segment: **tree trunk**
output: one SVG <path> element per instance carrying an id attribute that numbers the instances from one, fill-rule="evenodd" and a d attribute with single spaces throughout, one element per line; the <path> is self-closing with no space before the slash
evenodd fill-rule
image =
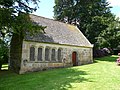
<path id="1" fill-rule="evenodd" d="M 21 35 L 17 34 L 13 34 L 12 40 L 11 41 L 10 54 L 10 65 L 9 69 L 17 73 L 19 73 L 21 63 L 22 49 L 23 37 Z"/>

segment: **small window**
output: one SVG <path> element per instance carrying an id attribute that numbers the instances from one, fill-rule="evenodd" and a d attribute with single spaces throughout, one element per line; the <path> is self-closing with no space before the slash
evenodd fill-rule
<path id="1" fill-rule="evenodd" d="M 38 61 L 42 61 L 42 48 L 38 48 Z"/>
<path id="2" fill-rule="evenodd" d="M 30 47 L 30 61 L 35 61 L 35 48 L 34 47 Z"/>
<path id="3" fill-rule="evenodd" d="M 46 48 L 45 51 L 45 60 L 48 61 L 49 61 L 49 52 L 50 54 L 49 48 Z"/>
<path id="4" fill-rule="evenodd" d="M 51 58 L 52 61 L 55 61 L 55 49 L 52 49 L 52 53 Z"/>
<path id="5" fill-rule="evenodd" d="M 61 62 L 62 60 L 61 53 L 61 49 L 58 49 L 58 61 Z"/>

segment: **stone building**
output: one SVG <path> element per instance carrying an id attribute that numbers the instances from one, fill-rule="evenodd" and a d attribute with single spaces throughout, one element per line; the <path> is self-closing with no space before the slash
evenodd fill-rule
<path id="1" fill-rule="evenodd" d="M 25 39 L 24 37 L 21 53 L 21 59 L 17 61 L 16 59 L 16 62 L 14 56 L 12 56 L 15 52 L 12 54 L 11 55 L 12 58 L 10 60 L 10 67 L 13 68 L 14 63 L 18 68 L 18 73 L 21 74 L 26 72 L 35 71 L 44 70 L 52 68 L 64 67 L 75 66 L 92 63 L 93 61 L 93 46 L 82 33 L 77 27 L 69 24 L 67 24 L 49 19 L 42 17 L 34 15 L 30 15 L 31 19 L 35 22 L 39 24 L 39 25 L 46 26 L 46 28 L 44 31 L 44 33 L 39 33 L 33 36 L 26 35 Z"/>

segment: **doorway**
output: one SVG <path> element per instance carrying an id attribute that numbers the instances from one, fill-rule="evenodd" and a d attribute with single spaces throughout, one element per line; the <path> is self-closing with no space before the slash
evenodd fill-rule
<path id="1" fill-rule="evenodd" d="M 73 66 L 77 66 L 76 59 L 77 59 L 77 55 L 76 54 L 78 53 L 74 52 L 72 54 L 72 60 Z"/>

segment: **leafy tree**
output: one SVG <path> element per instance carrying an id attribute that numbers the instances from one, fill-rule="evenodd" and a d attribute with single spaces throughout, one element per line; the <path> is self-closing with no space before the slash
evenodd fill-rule
<path id="1" fill-rule="evenodd" d="M 97 48 L 96 43 L 97 45 L 96 41 L 97 43 L 97 38 L 101 32 L 107 28 L 108 28 L 109 19 L 112 15 L 113 16 L 110 11 L 111 6 L 110 8 L 108 5 L 110 4 L 105 0 L 84 0 L 86 1 L 82 0 L 55 0 L 54 13 L 54 18 L 57 20 L 68 23 L 77 25 L 78 27 L 84 34 L 89 40 L 91 43 L 95 44 L 95 48 L 96 46 Z"/>
<path id="2" fill-rule="evenodd" d="M 40 1 L 38 0 L 1 0 L 0 3 L 0 34 L 1 32 L 2 36 L 5 36 L 2 34 L 2 30 L 5 29 L 6 29 L 6 32 L 9 32 L 19 34 L 24 34 L 21 32 L 25 32 L 26 30 L 33 34 L 33 32 L 36 32 L 44 28 L 41 26 L 36 25 L 38 24 L 32 24 L 34 23 L 30 20 L 29 13 L 30 13 L 34 11 L 36 11 L 37 7 L 32 8 L 30 7 L 29 6 L 29 5 L 31 2 L 36 5 L 38 5 L 36 4 Z"/>
<path id="3" fill-rule="evenodd" d="M 8 62 L 8 58 L 9 54 L 8 56 L 9 49 L 8 48 L 8 44 L 1 40 L 0 41 L 0 71 L 3 63 L 7 63 Z"/>
<path id="4" fill-rule="evenodd" d="M 10 40 L 11 36 L 10 32 L 7 32 L 7 27 L 6 29 L 2 29 L 1 31 L 0 38 L 0 71 L 3 63 L 8 63 L 9 53 Z"/>
<path id="5" fill-rule="evenodd" d="M 38 6 L 39 0 L 0 0 L 0 35 L 3 39 L 7 33 L 10 36 L 12 36 L 12 39 L 9 39 L 10 43 L 10 58 L 12 58 L 12 53 L 14 53 L 14 50 L 12 50 L 13 48 L 17 50 L 16 51 L 18 50 L 19 51 L 15 54 L 18 54 L 18 56 L 16 60 L 20 61 L 21 54 L 20 54 L 22 50 L 22 42 L 25 35 L 25 34 L 29 32 L 32 35 L 36 33 L 42 31 L 40 30 L 44 30 L 45 27 L 40 26 L 36 23 L 33 23 L 33 20 L 32 22 L 29 16 L 29 14 L 36 10 Z M 34 4 L 35 7 L 29 7 L 31 6 L 28 6 L 32 4 Z M 0 52 L 2 55 L 3 53 L 4 52 Z M 3 41 L 4 42 L 5 38 Z M 17 68 L 16 66 L 15 68 Z M 2 39 L 1 40 L 2 42 Z"/>
<path id="6" fill-rule="evenodd" d="M 115 20 L 115 16 L 114 16 L 110 18 L 111 20 L 110 24 L 109 22 L 109 27 L 105 30 L 100 33 L 98 37 L 97 42 L 98 43 L 100 48 L 107 47 L 109 47 L 113 49 L 118 47 L 119 44 L 120 46 L 120 23 L 119 18 L 116 18 Z"/>

